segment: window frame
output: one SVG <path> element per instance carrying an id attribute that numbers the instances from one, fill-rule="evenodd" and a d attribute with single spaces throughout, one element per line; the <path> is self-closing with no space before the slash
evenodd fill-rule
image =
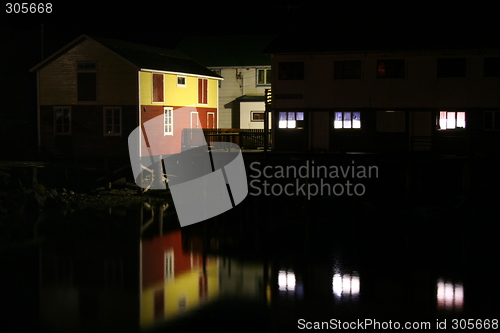
<path id="1" fill-rule="evenodd" d="M 187 77 L 182 75 L 177 75 L 177 87 L 186 88 L 187 86 Z M 181 79 L 183 79 L 184 83 L 179 83 L 180 78 Z"/>
<path id="2" fill-rule="evenodd" d="M 483 76 L 485 77 L 492 78 L 496 78 L 500 77 L 500 57 L 487 57 L 483 58 Z"/>
<path id="3" fill-rule="evenodd" d="M 278 113 L 278 128 L 281 129 L 303 129 L 305 125 L 304 123 L 305 117 L 305 113 L 302 111 L 282 111 Z M 284 114 L 286 119 L 282 120 L 282 115 Z M 298 119 L 298 118 L 302 118 L 303 119 Z"/>
<path id="4" fill-rule="evenodd" d="M 71 118 L 72 118 L 71 106 L 55 106 L 53 109 L 53 115 L 54 135 L 71 135 L 72 133 L 72 128 L 71 124 L 72 124 Z M 59 131 L 57 130 L 58 126 L 57 121 L 57 111 L 62 109 L 64 114 L 64 112 L 64 111 L 68 111 L 67 122 L 67 131 L 64 131 L 64 120 L 62 126 L 63 131 Z M 64 115 L 63 116 L 63 120 L 65 119 Z"/>
<path id="5" fill-rule="evenodd" d="M 377 68 L 376 77 L 379 79 L 402 79 L 406 78 L 406 59 L 377 59 Z M 383 62 L 384 68 L 380 67 Z M 381 70 L 383 70 L 383 75 L 381 74 Z"/>
<path id="6" fill-rule="evenodd" d="M 257 68 L 256 71 L 256 86 L 270 86 L 272 81 L 272 74 L 271 70 L 273 70 L 269 67 L 267 68 Z M 260 72 L 263 71 L 264 79 L 264 83 L 260 83 L 259 80 L 259 72 Z"/>
<path id="7" fill-rule="evenodd" d="M 486 131 L 492 131 L 490 132 L 496 131 L 500 131 L 500 111 L 496 111 L 492 110 L 494 111 L 484 111 L 483 114 L 483 130 Z M 487 113 L 491 113 L 491 127 L 487 127 L 486 124 L 486 114 L 489 114 Z M 498 126 L 495 126 L 495 122 L 498 122 Z"/>
<path id="8" fill-rule="evenodd" d="M 349 130 L 358 130 L 362 128 L 361 117 L 361 112 L 359 111 L 335 111 L 334 114 L 333 126 L 334 130 L 340 130 L 344 129 Z M 359 119 L 358 120 L 359 125 L 358 127 L 354 127 L 354 123 L 355 118 L 352 115 L 357 114 Z M 348 120 L 350 122 L 350 126 L 346 128 L 346 124 Z M 337 118 L 340 113 L 342 115 L 342 119 L 337 119 Z M 349 115 L 349 119 L 346 119 L 346 115 Z M 340 121 L 341 127 L 338 127 L 339 123 Z"/>
<path id="9" fill-rule="evenodd" d="M 250 111 L 250 118 L 251 122 L 264 122 L 265 116 L 265 111 Z M 262 119 L 254 119 L 254 115 L 257 114 L 262 114 Z"/>
<path id="10" fill-rule="evenodd" d="M 164 118 L 163 122 L 164 132 L 164 136 L 173 136 L 174 134 L 174 112 L 173 107 L 164 107 L 163 118 Z M 171 120 L 169 124 L 167 124 L 167 119 Z M 167 126 L 169 126 L 171 130 L 167 130 Z"/>
<path id="11" fill-rule="evenodd" d="M 305 80 L 305 61 L 282 61 L 278 63 L 278 80 Z"/>
<path id="12" fill-rule="evenodd" d="M 108 137 L 117 136 L 121 136 L 122 134 L 122 107 L 116 106 L 105 106 L 107 107 L 103 107 L 103 135 Z M 107 113 L 108 111 L 112 111 L 112 122 L 111 126 L 113 130 L 110 134 L 107 130 L 108 125 L 107 122 L 108 117 Z M 119 117 L 118 115 L 119 123 L 118 125 L 119 131 L 115 133 L 114 129 L 116 125 L 114 122 L 115 117 L 114 114 L 115 111 L 118 111 Z"/>
<path id="13" fill-rule="evenodd" d="M 468 59 L 464 57 L 451 57 L 447 58 L 436 58 L 436 78 L 466 78 L 468 69 Z M 464 61 L 463 67 L 465 68 L 461 69 L 459 74 L 452 74 L 458 69 L 452 67 L 457 66 L 459 61 Z M 453 65 L 454 60 L 457 62 Z M 463 75 L 462 73 L 463 70 Z"/>
<path id="14" fill-rule="evenodd" d="M 466 125 L 467 121 L 466 112 L 464 111 L 452 111 L 442 110 L 437 112 L 437 130 L 440 131 L 459 131 L 466 130 L 467 126 Z M 463 114 L 463 127 L 458 127 L 459 115 L 459 114 Z M 454 114 L 454 127 L 448 127 L 451 119 L 451 118 L 448 117 L 452 114 Z M 443 115 L 445 115 L 444 119 Z"/>
<path id="15" fill-rule="evenodd" d="M 361 60 L 338 60 L 334 62 L 334 80 L 341 79 L 339 80 L 348 79 L 361 79 Z"/>

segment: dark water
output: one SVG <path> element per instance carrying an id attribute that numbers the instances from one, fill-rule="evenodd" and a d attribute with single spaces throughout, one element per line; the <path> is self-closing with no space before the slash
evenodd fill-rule
<path id="1" fill-rule="evenodd" d="M 37 225 L 36 243 L 23 243 L 4 249 L 1 254 L 2 272 L 3 331 L 84 332 L 190 331 L 196 329 L 235 331 L 287 331 L 325 325 L 331 328 L 392 328 L 408 323 L 415 328 L 463 328 L 467 325 L 497 328 L 500 311 L 497 233 L 495 211 L 496 197 L 489 195 L 465 199 L 460 191 L 428 191 L 429 200 L 412 200 L 410 205 L 403 192 L 389 192 L 386 188 L 362 197 L 314 198 L 309 200 L 299 197 L 249 197 L 238 207 L 213 219 L 180 229 L 172 204 L 74 212 L 48 219 Z M 435 198 L 446 194 L 449 201 L 444 204 L 436 203 Z M 27 233 L 25 239 L 34 239 L 35 235 Z"/>

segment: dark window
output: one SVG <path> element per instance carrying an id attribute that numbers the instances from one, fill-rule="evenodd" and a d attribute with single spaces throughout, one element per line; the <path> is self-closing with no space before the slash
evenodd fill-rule
<path id="1" fill-rule="evenodd" d="M 437 77 L 443 77 L 441 78 L 448 77 L 452 78 L 455 77 L 466 77 L 466 67 L 467 63 L 466 58 L 443 58 L 437 60 Z"/>
<path id="2" fill-rule="evenodd" d="M 394 59 L 392 60 L 377 60 L 377 78 L 405 78 L 405 59 Z"/>
<path id="3" fill-rule="evenodd" d="M 281 80 L 303 80 L 304 78 L 304 62 L 280 62 L 278 65 L 278 78 Z"/>
<path id="4" fill-rule="evenodd" d="M 357 79 L 361 78 L 361 61 L 334 61 L 334 79 Z"/>
<path id="5" fill-rule="evenodd" d="M 71 111 L 69 107 L 58 107 L 54 108 L 54 125 L 55 133 L 58 134 L 69 134 L 71 133 L 71 129 L 70 125 L 71 121 Z"/>
<path id="6" fill-rule="evenodd" d="M 489 58 L 485 58 L 484 61 L 484 76 L 487 77 L 500 77 L 500 57 L 491 57 Z"/>
<path id="7" fill-rule="evenodd" d="M 163 102 L 164 100 L 164 95 L 163 78 L 163 74 L 153 74 L 153 102 Z"/>
<path id="8" fill-rule="evenodd" d="M 487 130 L 500 130 L 500 111 L 488 111 L 484 112 L 484 129 Z"/>
<path id="9" fill-rule="evenodd" d="M 97 65 L 95 62 L 77 62 L 77 97 L 78 101 L 97 101 L 97 71 L 96 73 Z"/>
<path id="10" fill-rule="evenodd" d="M 77 75 L 78 97 L 78 101 L 96 101 L 97 90 L 96 79 L 97 76 L 96 73 L 78 73 Z"/>

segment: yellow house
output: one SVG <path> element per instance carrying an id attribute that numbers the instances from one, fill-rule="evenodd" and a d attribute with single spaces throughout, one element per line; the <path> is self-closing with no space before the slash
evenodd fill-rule
<path id="1" fill-rule="evenodd" d="M 218 81 L 221 77 L 176 50 L 153 47 L 104 38 L 81 35 L 30 70 L 37 73 L 38 95 L 38 144 L 41 152 L 52 155 L 87 157 L 111 157 L 128 156 L 128 136 L 133 130 L 154 117 L 163 116 L 162 126 L 150 134 L 150 140 L 156 136 L 171 136 L 169 147 L 165 147 L 165 153 L 180 152 L 181 133 L 184 128 L 216 128 L 218 123 Z"/>

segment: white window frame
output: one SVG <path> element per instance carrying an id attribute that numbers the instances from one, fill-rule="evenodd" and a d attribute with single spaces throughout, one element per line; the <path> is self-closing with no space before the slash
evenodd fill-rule
<path id="1" fill-rule="evenodd" d="M 164 123 L 163 121 L 164 127 L 164 136 L 170 135 L 174 135 L 173 114 L 173 107 L 164 107 Z"/>
<path id="2" fill-rule="evenodd" d="M 71 107 L 69 106 L 57 106 L 53 108 L 54 130 L 54 135 L 70 135 L 72 132 L 71 124 L 72 122 L 71 120 L 72 116 Z M 60 110 L 67 110 L 68 112 L 68 125 L 67 123 L 68 130 L 66 131 L 62 131 L 58 132 L 57 129 L 57 111 Z M 65 127 L 63 122 L 63 129 Z M 64 120 L 64 115 L 63 118 Z"/>
<path id="3" fill-rule="evenodd" d="M 120 107 L 104 107 L 103 110 L 103 132 L 104 136 L 121 136 L 122 134 L 122 108 Z M 107 124 L 108 115 L 108 111 L 112 111 L 111 121 L 111 125 L 112 131 L 110 132 L 107 131 L 108 123 Z M 119 123 L 117 124 L 114 123 L 115 118 L 114 116 L 114 112 L 115 112 L 117 111 L 119 115 L 118 120 L 119 118 Z M 118 132 L 114 132 L 115 126 L 118 126 Z"/>
<path id="4" fill-rule="evenodd" d="M 187 84 L 187 77 L 185 76 L 177 75 L 177 87 L 180 87 L 185 88 Z M 180 79 L 183 79 L 184 82 L 182 83 L 179 82 Z"/>
<path id="5" fill-rule="evenodd" d="M 303 128 L 303 126 L 297 126 L 297 121 L 304 121 L 304 112 L 279 112 L 278 117 L 279 115 L 278 124 L 280 129 L 286 129 L 284 128 L 293 129 L 297 128 L 298 129 Z"/>
<path id="6" fill-rule="evenodd" d="M 271 68 L 257 68 L 256 71 L 256 86 L 270 86 L 271 84 L 271 79 L 273 78 L 269 78 L 270 80 L 270 82 L 269 83 L 263 82 L 265 83 L 259 83 L 259 73 L 260 71 L 264 71 L 264 80 L 265 82 L 268 76 L 269 75 L 272 75 L 271 70 Z M 267 73 L 269 72 L 269 74 Z"/>
<path id="7" fill-rule="evenodd" d="M 438 130 L 462 130 L 466 128 L 466 115 L 464 111 L 439 111 L 438 116 Z"/>
<path id="8" fill-rule="evenodd" d="M 334 129 L 361 129 L 361 112 L 357 111 L 336 111 L 334 117 Z"/>

